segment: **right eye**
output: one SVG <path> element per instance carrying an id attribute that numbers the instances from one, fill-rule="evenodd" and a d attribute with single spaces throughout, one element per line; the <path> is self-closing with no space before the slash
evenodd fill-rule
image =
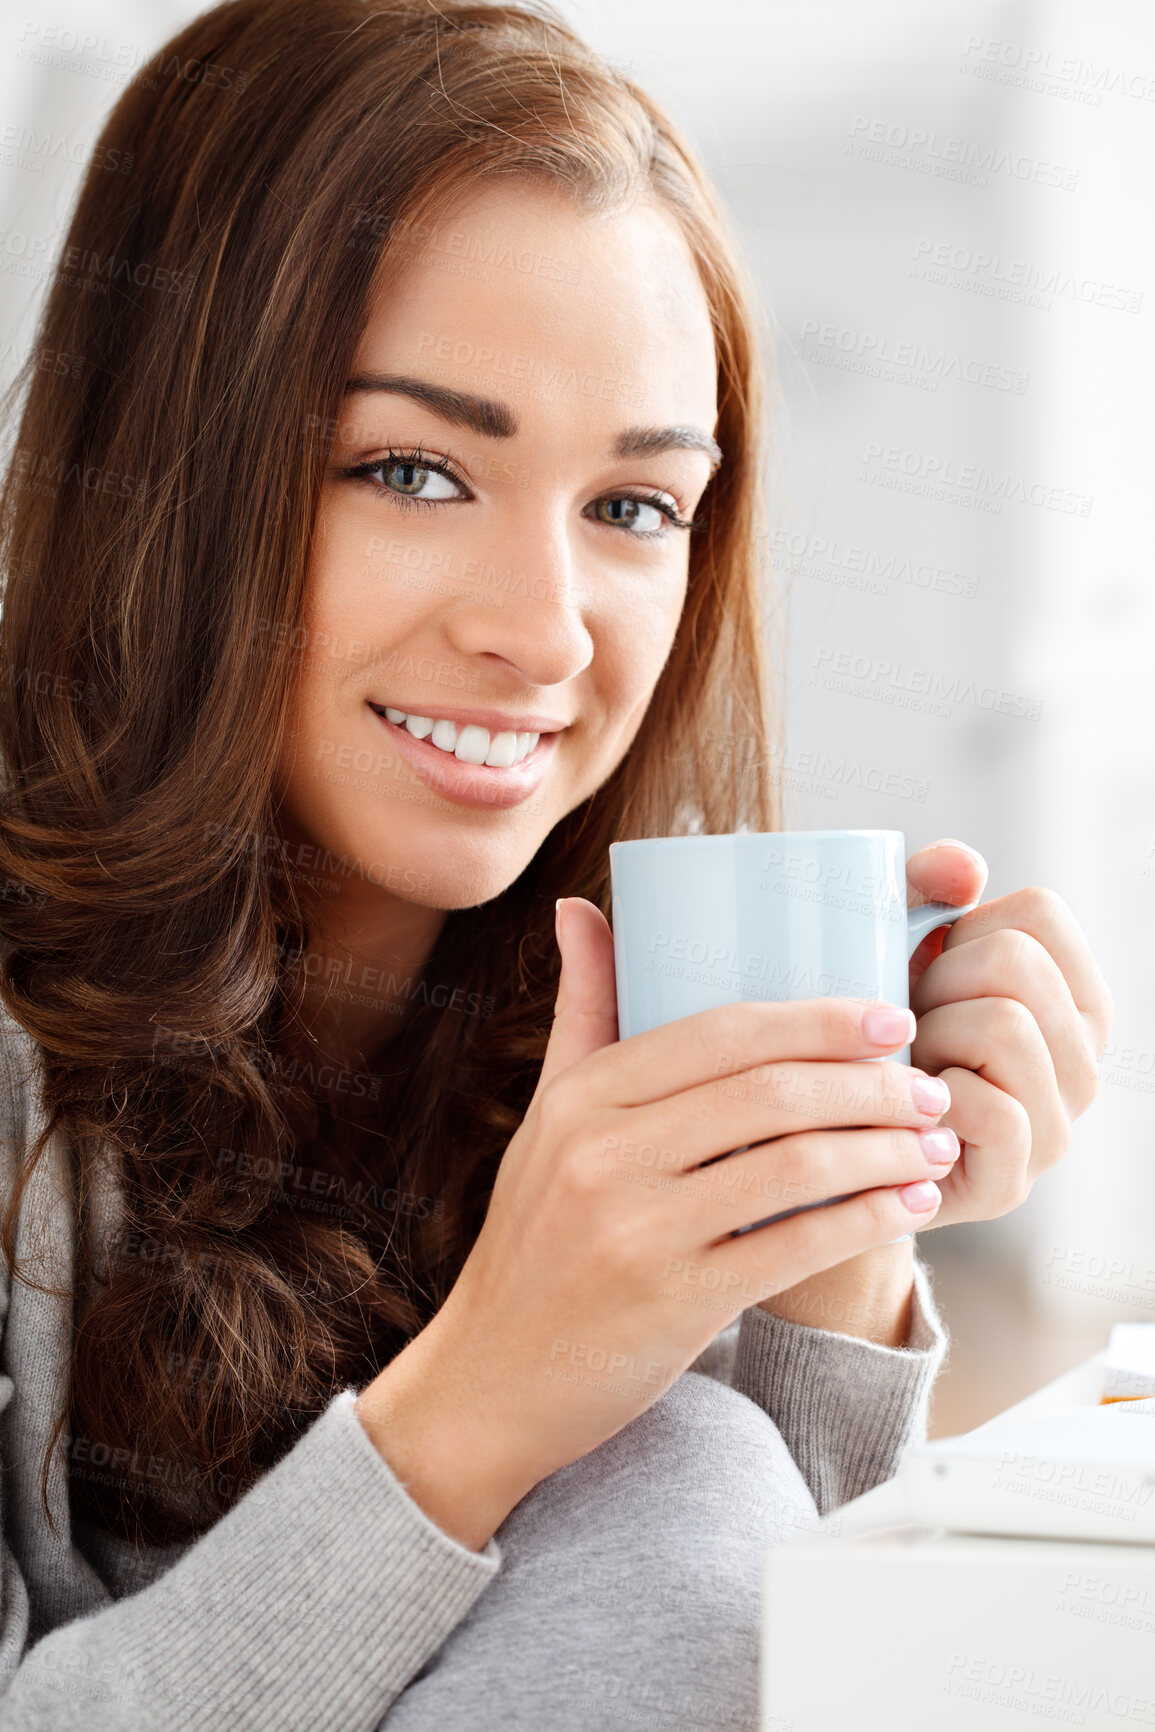
<path id="1" fill-rule="evenodd" d="M 467 497 L 461 485 L 443 462 L 426 458 L 419 452 L 390 452 L 386 456 L 358 465 L 344 472 L 349 478 L 370 480 L 400 503 L 430 506 Z"/>
<path id="2" fill-rule="evenodd" d="M 374 466 L 374 471 L 381 473 L 383 485 L 408 497 L 420 496 L 432 500 L 439 500 L 460 497 L 456 484 L 448 474 L 427 464 L 419 464 L 407 459 L 381 461 Z M 430 482 L 434 483 L 432 491 L 427 490 Z"/>

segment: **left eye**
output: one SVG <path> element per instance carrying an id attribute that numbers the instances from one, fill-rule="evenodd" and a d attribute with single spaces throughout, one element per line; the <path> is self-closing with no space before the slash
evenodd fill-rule
<path id="1" fill-rule="evenodd" d="M 648 501 L 626 496 L 598 500 L 594 506 L 599 520 L 606 523 L 635 529 L 644 534 L 659 532 L 669 520 L 667 516 L 660 508 Z"/>

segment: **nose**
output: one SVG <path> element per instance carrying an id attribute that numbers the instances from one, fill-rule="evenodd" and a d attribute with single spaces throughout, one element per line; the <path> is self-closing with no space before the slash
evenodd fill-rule
<path id="1" fill-rule="evenodd" d="M 443 621 L 447 640 L 462 659 L 490 656 L 506 663 L 522 684 L 543 687 L 559 685 L 583 672 L 593 658 L 593 641 L 585 620 L 586 600 L 576 580 L 574 551 L 562 522 L 545 531 L 538 518 L 536 533 L 501 537 L 499 542 L 486 540 L 478 546 L 474 561 L 476 567 L 448 607 Z"/>

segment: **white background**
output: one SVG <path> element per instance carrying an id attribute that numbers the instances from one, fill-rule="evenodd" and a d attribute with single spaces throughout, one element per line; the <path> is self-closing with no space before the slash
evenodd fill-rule
<path id="1" fill-rule="evenodd" d="M 1117 1001 L 1117 1024 L 1098 1102 L 1076 1128 L 1073 1150 L 1016 1214 L 997 1223 L 932 1232 L 921 1241 L 953 1296 L 950 1320 L 964 1339 L 994 1282 L 1043 1336 L 1077 1341 L 1122 1316 L 1155 1318 L 1155 766 L 1151 663 L 1155 614 L 1148 527 L 1153 466 L 1150 398 L 1155 371 L 1155 15 L 1145 3 L 842 3 L 812 0 L 566 0 L 564 15 L 669 108 L 698 146 L 730 211 L 774 337 L 780 383 L 773 413 L 777 463 L 767 482 L 778 547 L 774 577 L 784 606 L 788 729 L 781 760 L 790 822 L 801 827 L 899 827 L 913 848 L 943 835 L 965 838 L 990 861 L 990 897 L 1036 882 L 1058 890 L 1086 930 Z M 85 154 L 128 73 L 200 8 L 171 4 L 24 2 L 0 27 L 0 377 L 6 384 L 30 342 L 44 268 L 63 232 Z M 982 471 L 996 510 L 870 480 L 907 483 L 902 465 L 940 476 Z M 945 714 L 897 703 L 898 692 L 946 691 Z M 31 154 L 14 147 L 26 128 L 71 148 Z M 1028 502 L 1036 497 L 1090 498 L 1087 516 Z M 1095 303 L 1098 284 L 1137 298 L 1137 312 Z M 956 263 L 941 281 L 919 274 L 936 250 Z M 59 50 L 69 30 L 102 38 L 83 54 Z M 958 375 L 985 377 L 1027 376 L 1021 393 Z M 1005 1384 L 1008 1397 L 1033 1381 L 1025 1361 Z M 888 377 L 880 360 L 906 346 L 907 366 Z M 866 681 L 829 680 L 841 661 Z M 981 1354 L 1005 1324 L 996 1309 Z M 934 590 L 931 572 L 963 591 Z"/>

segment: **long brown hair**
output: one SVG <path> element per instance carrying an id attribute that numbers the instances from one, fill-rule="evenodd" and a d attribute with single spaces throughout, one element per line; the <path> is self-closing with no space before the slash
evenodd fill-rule
<path id="1" fill-rule="evenodd" d="M 229 0 L 193 22 L 141 69 L 114 108 L 84 182 L 20 389 L 26 395 L 1 501 L 5 590 L 1 628 L 0 998 L 42 1056 L 46 1131 L 21 1158 L 2 1228 L 10 1262 L 21 1196 L 54 1131 L 66 1136 L 81 1225 L 83 1281 L 66 1426 L 117 1473 L 91 1475 L 81 1494 L 91 1517 L 143 1542 L 194 1537 L 284 1451 L 341 1387 L 366 1383 L 440 1307 L 481 1227 L 497 1166 L 536 1086 L 557 992 L 554 898 L 580 894 L 609 913 L 607 845 L 630 836 L 775 828 L 759 571 L 761 370 L 746 275 L 702 172 L 676 127 L 635 84 L 586 48 L 550 5 L 459 0 Z M 286 1065 L 282 1035 L 301 1005 L 309 935 L 302 884 L 277 838 L 274 768 L 295 677 L 294 642 L 331 429 L 382 260 L 472 181 L 497 173 L 537 176 L 603 208 L 645 191 L 671 209 L 691 246 L 713 316 L 723 463 L 701 500 L 683 619 L 639 734 L 613 777 L 553 830 L 519 878 L 483 909 L 449 913 L 423 975 L 454 994 L 410 992 L 411 1013 L 387 1048 L 387 1075 L 365 1081 L 380 1102 L 378 1135 L 346 1136 L 322 1082 Z M 85 1225 L 100 1162 L 108 1160 L 123 1188 L 125 1216 L 105 1258 Z M 132 172 L 104 172 L 110 151 Z"/>

